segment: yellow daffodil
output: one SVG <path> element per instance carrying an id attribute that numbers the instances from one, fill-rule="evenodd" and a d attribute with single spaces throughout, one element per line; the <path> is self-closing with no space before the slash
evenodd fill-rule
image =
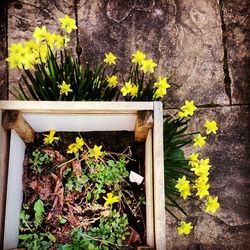
<path id="1" fill-rule="evenodd" d="M 58 86 L 60 90 L 60 95 L 61 95 L 65 94 L 67 97 L 69 92 L 73 92 L 74 91 L 70 88 L 71 86 L 71 84 L 66 84 L 64 80 L 61 85 L 58 85 Z"/>
<path id="2" fill-rule="evenodd" d="M 196 167 L 198 164 L 199 158 L 198 160 L 199 154 L 200 153 L 192 153 L 192 154 L 188 156 L 188 165 L 192 167 Z"/>
<path id="3" fill-rule="evenodd" d="M 113 54 L 110 52 L 109 53 L 105 53 L 105 57 L 103 61 L 108 64 L 110 65 L 115 64 L 116 64 L 116 61 L 117 57 Z"/>
<path id="4" fill-rule="evenodd" d="M 212 133 L 217 134 L 217 130 L 218 130 L 217 124 L 215 120 L 212 121 L 206 120 L 204 125 L 206 129 L 206 133 L 208 134 Z"/>
<path id="5" fill-rule="evenodd" d="M 185 221 L 181 221 L 180 224 L 181 225 L 177 228 L 178 230 L 178 235 L 182 235 L 183 234 L 187 235 L 192 231 L 190 230 L 194 227 L 191 225 L 191 221 L 190 223 L 186 223 Z"/>
<path id="6" fill-rule="evenodd" d="M 77 136 L 75 140 L 76 142 L 69 145 L 68 148 L 67 153 L 71 154 L 72 153 L 77 154 L 80 149 L 82 152 L 83 148 L 82 148 L 85 143 L 85 140 L 84 142 L 83 138 L 78 137 Z"/>
<path id="7" fill-rule="evenodd" d="M 168 84 L 167 79 L 168 78 L 164 77 L 165 78 L 159 77 L 158 81 L 154 83 L 154 87 L 155 86 L 159 88 L 167 89 L 171 87 L 169 83 Z"/>
<path id="8" fill-rule="evenodd" d="M 154 94 L 154 97 L 157 98 L 162 98 L 165 94 L 166 96 L 166 89 L 162 88 L 157 88 Z"/>
<path id="9" fill-rule="evenodd" d="M 132 63 L 139 64 L 137 65 L 142 66 L 142 62 L 146 59 L 146 55 L 140 51 L 138 50 L 134 53 L 132 53 Z"/>
<path id="10" fill-rule="evenodd" d="M 67 153 L 72 154 L 72 153 L 77 154 L 79 150 L 79 149 L 76 143 L 73 143 L 69 145 L 68 148 Z"/>
<path id="11" fill-rule="evenodd" d="M 138 86 L 137 86 L 134 84 L 133 84 L 131 89 L 130 94 L 132 97 L 136 97 L 138 92 Z"/>
<path id="12" fill-rule="evenodd" d="M 44 138 L 43 140 L 45 145 L 51 144 L 55 141 L 59 140 L 59 137 L 56 137 L 54 136 L 56 132 L 55 130 L 50 130 L 49 134 L 44 134 Z"/>
<path id="13" fill-rule="evenodd" d="M 154 73 L 154 68 L 158 65 L 151 59 L 147 59 L 149 60 L 143 60 L 142 63 L 141 70 L 145 73 L 149 72 L 150 73 Z"/>
<path id="14" fill-rule="evenodd" d="M 107 78 L 108 86 L 111 88 L 113 88 L 117 86 L 118 84 L 117 76 L 113 75 L 112 76 L 108 76 Z"/>
<path id="15" fill-rule="evenodd" d="M 184 199 L 185 201 L 188 195 L 189 196 L 191 195 L 190 188 L 190 184 L 189 186 L 190 181 L 186 180 L 186 176 L 185 175 L 181 178 L 178 178 L 177 184 L 175 186 L 178 190 L 180 193 L 180 194 Z"/>
<path id="16" fill-rule="evenodd" d="M 114 203 L 119 202 L 119 196 L 113 196 L 113 193 L 107 193 L 107 197 L 103 197 L 106 201 L 104 205 L 106 207 Z"/>
<path id="17" fill-rule="evenodd" d="M 202 177 L 207 177 L 209 175 L 209 171 L 211 167 L 211 165 L 209 165 L 209 159 L 207 158 L 205 159 L 201 159 L 198 163 L 198 165 L 193 166 L 193 168 L 189 169 L 195 173 L 195 175 Z"/>
<path id="18" fill-rule="evenodd" d="M 181 111 L 178 112 L 179 117 L 182 118 L 189 116 L 193 116 L 195 110 L 197 110 L 197 108 L 194 104 L 194 101 L 193 100 L 191 101 L 186 100 L 185 102 L 185 106 L 184 104 L 180 109 Z"/>
<path id="19" fill-rule="evenodd" d="M 205 145 L 206 141 L 206 137 L 202 137 L 201 134 L 199 134 L 194 138 L 193 142 L 194 140 L 194 144 L 192 145 L 200 147 L 201 148 Z"/>
<path id="20" fill-rule="evenodd" d="M 206 206 L 206 210 L 204 211 L 208 212 L 215 213 L 216 211 L 220 206 L 218 202 L 218 198 L 217 196 L 214 198 L 213 198 L 210 196 L 209 196 L 205 204 Z"/>
<path id="21" fill-rule="evenodd" d="M 10 52 L 11 53 L 15 54 L 22 53 L 24 49 L 23 44 L 21 43 L 12 43 L 10 47 L 8 49 Z"/>
<path id="22" fill-rule="evenodd" d="M 66 36 L 57 35 L 55 41 L 55 47 L 58 49 L 60 49 L 67 46 L 67 43 L 71 40 Z"/>
<path id="23" fill-rule="evenodd" d="M 66 15 L 62 18 L 57 19 L 60 21 L 61 25 L 61 29 L 65 30 L 67 33 L 71 33 L 73 30 L 77 29 L 76 23 L 75 19 L 71 18 L 67 15 Z"/>
<path id="24" fill-rule="evenodd" d="M 205 196 L 208 196 L 209 195 L 209 191 L 208 190 L 210 186 L 209 184 L 203 184 L 202 182 L 200 183 L 195 185 L 195 187 L 197 190 L 196 196 L 199 196 L 199 199 L 201 199 Z"/>
<path id="25" fill-rule="evenodd" d="M 136 84 L 131 83 L 131 80 L 127 81 L 129 82 L 125 82 L 125 85 L 121 88 L 121 92 L 123 96 L 130 95 L 133 97 L 135 97 L 137 95 L 138 91 L 138 86 L 134 85 Z"/>
<path id="26" fill-rule="evenodd" d="M 47 34 L 48 36 L 47 28 L 44 26 L 41 27 L 43 28 L 36 27 L 33 33 L 33 37 L 35 38 L 36 43 L 40 43 L 46 40 Z"/>
<path id="27" fill-rule="evenodd" d="M 22 69 L 23 63 L 22 64 L 23 58 L 23 57 L 20 53 L 16 54 L 15 55 L 11 53 L 11 55 L 5 60 L 8 61 L 9 64 L 11 69 L 17 68 Z"/>
<path id="28" fill-rule="evenodd" d="M 99 146 L 99 147 L 96 145 L 95 144 L 93 149 L 89 149 L 90 155 L 88 156 L 93 157 L 96 159 L 96 160 L 104 154 L 105 153 L 101 151 L 102 147 L 103 146 Z"/>
<path id="29" fill-rule="evenodd" d="M 26 53 L 23 59 L 22 60 L 23 65 L 25 69 L 26 70 L 30 70 L 28 69 L 34 68 L 35 60 L 35 55 L 31 53 Z"/>

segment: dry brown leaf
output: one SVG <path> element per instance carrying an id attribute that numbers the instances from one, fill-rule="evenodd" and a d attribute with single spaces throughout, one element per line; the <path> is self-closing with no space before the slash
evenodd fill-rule
<path id="1" fill-rule="evenodd" d="M 82 163 L 78 160 L 72 162 L 73 171 L 76 175 L 78 178 L 80 176 L 82 172 L 81 164 Z"/>

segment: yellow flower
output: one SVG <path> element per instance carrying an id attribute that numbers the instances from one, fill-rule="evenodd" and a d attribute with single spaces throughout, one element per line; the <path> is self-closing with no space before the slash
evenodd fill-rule
<path id="1" fill-rule="evenodd" d="M 136 97 L 138 92 L 138 86 L 137 86 L 134 84 L 133 83 L 130 93 L 132 97 Z"/>
<path id="2" fill-rule="evenodd" d="M 214 198 L 213 198 L 210 196 L 209 196 L 206 202 L 206 210 L 204 211 L 208 212 L 215 213 L 216 211 L 220 206 L 218 202 L 218 196 L 217 196 Z"/>
<path id="3" fill-rule="evenodd" d="M 194 138 L 193 142 L 194 140 L 194 144 L 192 145 L 200 147 L 201 148 L 205 145 L 206 141 L 206 137 L 202 137 L 201 134 L 199 134 Z"/>
<path id="4" fill-rule="evenodd" d="M 185 201 L 187 197 L 187 196 L 191 195 L 190 188 L 190 184 L 189 186 L 190 181 L 186 180 L 186 176 L 185 175 L 181 178 L 178 178 L 177 184 L 175 186 L 178 190 L 180 193 L 180 194 L 184 199 Z"/>
<path id="5" fill-rule="evenodd" d="M 113 75 L 111 76 L 109 76 L 107 77 L 108 85 L 111 89 L 112 88 L 116 87 L 118 84 L 117 76 Z"/>
<path id="6" fill-rule="evenodd" d="M 215 120 L 211 121 L 207 120 L 205 121 L 205 125 L 204 125 L 206 129 L 206 133 L 208 134 L 212 133 L 216 134 L 218 129 L 217 124 Z"/>
<path id="7" fill-rule="evenodd" d="M 9 57 L 5 60 L 8 61 L 9 64 L 11 69 L 12 69 L 19 67 L 17 68 L 22 69 L 23 63 L 22 65 L 23 56 L 19 53 L 15 54 L 15 55 L 11 53 Z"/>
<path id="8" fill-rule="evenodd" d="M 188 165 L 192 167 L 196 167 L 198 165 L 199 159 L 198 161 L 199 153 L 192 153 L 192 154 L 188 156 Z"/>
<path id="9" fill-rule="evenodd" d="M 162 88 L 158 88 L 158 90 L 157 88 L 154 94 L 154 97 L 157 98 L 162 98 L 166 93 L 166 89 Z"/>
<path id="10" fill-rule="evenodd" d="M 8 49 L 10 52 L 11 53 L 15 54 L 22 53 L 24 49 L 23 44 L 21 43 L 12 43 L 10 47 Z"/>
<path id="11" fill-rule="evenodd" d="M 103 61 L 108 64 L 110 65 L 115 64 L 116 64 L 116 61 L 117 57 L 113 54 L 110 52 L 109 53 L 105 53 L 105 59 Z"/>
<path id="12" fill-rule="evenodd" d="M 136 84 L 131 83 L 131 80 L 127 81 L 129 82 L 125 82 L 125 85 L 121 88 L 121 92 L 123 96 L 129 95 L 129 94 L 133 97 L 135 97 L 137 95 L 138 91 L 138 86 L 134 85 Z"/>
<path id="13" fill-rule="evenodd" d="M 42 28 L 36 27 L 34 33 L 33 31 L 33 36 L 35 39 L 37 44 L 38 43 L 45 41 L 48 34 L 47 30 L 45 26 L 42 26 Z"/>
<path id="14" fill-rule="evenodd" d="M 180 117 L 181 118 L 189 116 L 193 116 L 195 110 L 197 110 L 197 107 L 194 105 L 194 101 L 193 100 L 191 101 L 186 100 L 185 102 L 185 106 L 184 104 L 180 109 L 181 111 L 178 113 Z"/>
<path id="15" fill-rule="evenodd" d="M 61 85 L 58 85 L 58 86 L 60 90 L 60 95 L 65 94 L 67 97 L 68 95 L 69 92 L 73 92 L 74 91 L 70 88 L 71 86 L 71 84 L 66 84 L 64 80 Z"/>
<path id="16" fill-rule="evenodd" d="M 154 83 L 154 87 L 155 86 L 159 88 L 167 89 L 171 87 L 169 83 L 168 84 L 167 79 L 168 78 L 164 77 L 165 78 L 159 77 L 158 81 Z"/>
<path id="17" fill-rule="evenodd" d="M 55 41 L 55 47 L 58 49 L 60 49 L 67 46 L 67 43 L 71 40 L 66 36 L 57 35 Z"/>
<path id="18" fill-rule="evenodd" d="M 119 196 L 114 196 L 113 198 L 113 193 L 107 193 L 107 197 L 103 197 L 106 201 L 104 205 L 106 207 L 114 203 L 119 202 Z"/>
<path id="19" fill-rule="evenodd" d="M 104 154 L 105 153 L 101 151 L 102 146 L 99 146 L 99 147 L 96 145 L 95 144 L 93 149 L 89 149 L 90 155 L 90 157 L 94 157 L 96 160 Z"/>
<path id="20" fill-rule="evenodd" d="M 31 68 L 35 68 L 33 67 L 35 63 L 35 55 L 32 53 L 26 53 L 23 59 L 22 58 L 22 62 L 24 66 L 25 70 L 27 70 Z"/>
<path id="21" fill-rule="evenodd" d="M 203 177 L 207 177 L 209 175 L 209 171 L 211 167 L 211 165 L 209 165 L 209 160 L 208 158 L 204 159 L 201 159 L 198 164 L 189 170 L 194 171 L 195 175 Z"/>
<path id="22" fill-rule="evenodd" d="M 147 59 L 149 60 L 143 60 L 142 63 L 141 70 L 145 73 L 149 72 L 150 73 L 154 73 L 154 68 L 158 65 L 151 59 Z"/>
<path id="23" fill-rule="evenodd" d="M 138 50 L 134 53 L 132 53 L 132 63 L 133 63 L 137 64 L 136 63 L 140 66 L 141 66 L 143 61 L 145 60 L 146 56 L 145 54 Z"/>
<path id="24" fill-rule="evenodd" d="M 178 229 L 178 235 L 182 235 L 183 234 L 188 235 L 193 227 L 191 224 L 191 222 L 189 223 L 184 222 L 186 221 L 181 221 L 180 223 L 180 227 L 176 228 Z"/>
<path id="25" fill-rule="evenodd" d="M 57 19 L 60 21 L 61 25 L 61 29 L 65 30 L 67 33 L 71 33 L 73 29 L 74 30 L 77 29 L 76 23 L 75 19 L 71 18 L 67 15 L 66 15 L 62 18 Z"/>
<path id="26" fill-rule="evenodd" d="M 203 184 L 202 182 L 200 183 L 195 185 L 195 187 L 197 190 L 196 196 L 199 196 L 199 199 L 201 199 L 205 196 L 208 196 L 209 195 L 209 191 L 208 190 L 210 186 L 209 184 Z"/>
<path id="27" fill-rule="evenodd" d="M 75 142 L 76 140 L 76 142 L 69 145 L 68 148 L 67 153 L 72 153 L 77 154 L 80 149 L 82 151 L 83 150 L 82 146 L 85 144 L 85 140 L 84 142 L 83 138 L 76 137 Z"/>
<path id="28" fill-rule="evenodd" d="M 72 154 L 72 153 L 77 154 L 79 150 L 79 149 L 76 143 L 73 143 L 69 145 L 68 148 L 67 153 Z"/>
<path id="29" fill-rule="evenodd" d="M 50 130 L 49 134 L 44 134 L 44 140 L 43 138 L 44 144 L 49 145 L 47 144 L 52 144 L 54 141 L 59 140 L 59 137 L 56 137 L 54 136 L 56 132 L 55 130 Z"/>

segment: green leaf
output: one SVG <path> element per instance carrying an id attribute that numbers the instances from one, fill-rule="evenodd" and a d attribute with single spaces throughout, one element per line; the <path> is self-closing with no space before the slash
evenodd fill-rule
<path id="1" fill-rule="evenodd" d="M 44 203 L 39 199 L 35 202 L 34 206 L 35 216 L 35 225 L 38 226 L 42 223 L 43 215 L 43 214 L 45 211 L 44 207 Z"/>

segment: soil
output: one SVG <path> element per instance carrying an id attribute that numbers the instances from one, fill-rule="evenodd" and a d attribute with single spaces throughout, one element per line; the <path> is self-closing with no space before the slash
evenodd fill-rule
<path id="1" fill-rule="evenodd" d="M 69 243 L 71 238 L 70 232 L 74 226 L 78 227 L 82 217 L 73 216 L 76 214 L 80 215 L 83 210 L 79 205 L 79 202 L 82 198 L 82 194 L 78 192 L 65 195 L 63 172 L 68 166 L 51 171 L 44 171 L 37 175 L 30 169 L 28 160 L 34 150 L 39 148 L 50 155 L 54 153 L 53 167 L 56 161 L 59 164 L 68 160 L 68 156 L 67 151 L 68 145 L 75 142 L 75 138 L 81 136 L 89 147 L 92 148 L 96 145 L 102 145 L 102 151 L 120 153 L 130 153 L 130 159 L 126 166 L 127 171 L 132 171 L 144 176 L 145 142 L 134 142 L 134 133 L 126 131 L 112 132 L 103 131 L 101 132 L 86 132 L 82 133 L 68 132 L 60 132 L 55 135 L 60 137 L 60 141 L 55 143 L 52 148 L 43 146 L 44 133 L 36 133 L 35 138 L 35 142 L 31 144 L 27 144 L 25 155 L 23 183 L 24 189 L 24 204 L 34 204 L 35 199 L 39 198 L 46 203 L 46 221 L 42 226 L 45 232 L 49 231 L 56 237 L 58 242 L 63 243 Z M 140 214 L 135 218 L 128 207 L 123 210 L 128 216 L 130 234 L 126 240 L 132 248 L 139 245 L 146 245 L 146 233 L 145 224 L 146 212 L 145 205 L 140 205 Z M 145 187 L 144 183 L 140 185 L 131 182 L 129 187 L 137 201 L 140 196 L 145 197 Z M 58 222 L 57 217 L 62 214 L 65 216 L 70 223 L 66 223 L 62 225 Z M 88 211 L 82 216 L 94 217 L 93 211 Z M 48 164 L 47 169 L 52 168 Z M 129 177 L 125 179 L 129 183 Z M 67 202 L 67 209 L 64 207 Z"/>

